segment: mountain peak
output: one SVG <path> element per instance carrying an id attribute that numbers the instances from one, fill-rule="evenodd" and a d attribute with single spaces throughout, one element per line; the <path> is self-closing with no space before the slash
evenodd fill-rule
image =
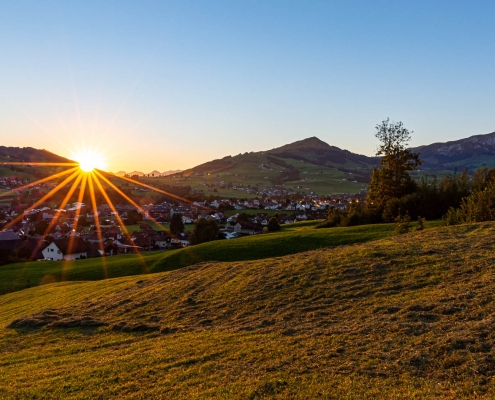
<path id="1" fill-rule="evenodd" d="M 305 139 L 288 144 L 281 147 L 270 150 L 270 152 L 281 152 L 297 150 L 304 149 L 328 149 L 333 147 L 325 142 L 314 136 Z"/>

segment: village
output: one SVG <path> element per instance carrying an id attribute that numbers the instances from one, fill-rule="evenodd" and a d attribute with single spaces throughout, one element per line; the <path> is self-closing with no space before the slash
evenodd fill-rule
<path id="1" fill-rule="evenodd" d="M 109 205 L 105 203 L 98 205 L 96 212 L 87 203 L 75 202 L 67 205 L 62 209 L 48 204 L 35 208 L 29 206 L 51 188 L 51 184 L 44 184 L 25 190 L 14 190 L 28 182 L 12 178 L 0 178 L 0 188 L 13 191 L 14 195 L 11 202 L 0 203 L 0 251 L 3 259 L 23 260 L 68 260 L 175 249 L 190 246 L 189 235 L 196 221 L 203 219 L 210 219 L 216 222 L 221 233 L 219 238 L 230 239 L 267 232 L 269 219 L 275 215 L 280 225 L 309 220 L 326 219 L 329 207 L 344 209 L 350 201 L 359 201 L 359 195 L 334 196 L 325 198 L 310 194 L 297 200 L 274 195 L 251 199 L 215 199 L 211 201 L 166 201 L 155 204 L 144 204 L 139 207 L 126 203 Z M 174 217 L 180 221 L 178 228 L 170 225 Z"/>

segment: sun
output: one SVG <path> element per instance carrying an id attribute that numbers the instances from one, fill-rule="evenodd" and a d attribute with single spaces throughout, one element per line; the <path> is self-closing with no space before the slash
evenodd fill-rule
<path id="1" fill-rule="evenodd" d="M 74 159 L 79 163 L 79 167 L 82 171 L 86 172 L 90 172 L 96 169 L 105 169 L 106 163 L 104 157 L 99 153 L 95 151 L 89 150 L 84 150 L 86 151 L 81 151 L 75 154 Z"/>

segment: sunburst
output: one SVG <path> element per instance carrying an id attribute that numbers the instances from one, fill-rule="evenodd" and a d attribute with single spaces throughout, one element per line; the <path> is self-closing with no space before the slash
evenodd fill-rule
<path id="1" fill-rule="evenodd" d="M 104 157 L 98 152 L 94 150 L 82 150 L 74 154 L 73 158 L 79 163 L 79 167 L 82 171 L 87 173 L 91 172 L 96 169 L 102 170 L 106 169 L 106 162 Z"/>
<path id="2" fill-rule="evenodd" d="M 78 202 L 81 203 L 87 190 L 90 197 L 96 231 L 100 242 L 100 251 L 103 247 L 97 203 L 94 189 L 98 188 L 107 203 L 115 213 L 118 222 L 125 236 L 132 242 L 131 236 L 125 226 L 115 207 L 107 193 L 105 186 L 109 187 L 144 214 L 145 212 L 141 207 L 114 184 L 111 179 L 121 179 L 168 196 L 186 203 L 192 202 L 174 194 L 127 177 L 118 177 L 105 172 L 106 160 L 98 151 L 86 149 L 76 152 L 73 157 L 77 162 L 60 163 L 26 162 L 3 162 L 4 165 L 26 165 L 67 167 L 67 169 L 47 177 L 7 192 L 1 193 L 0 197 L 10 195 L 14 192 L 58 179 L 65 178 L 46 194 L 25 211 L 26 214 L 41 205 L 61 190 L 68 190 L 58 210 L 46 230 L 44 236 L 48 235 L 57 223 L 61 215 L 61 211 L 68 203 L 78 188 Z M 4 230 L 10 229 L 22 219 L 24 215 L 20 214 L 5 226 Z M 77 229 L 80 208 L 75 214 L 73 229 Z M 72 235 L 69 244 L 69 251 L 75 238 Z M 150 219 L 160 226 L 151 216 Z"/>

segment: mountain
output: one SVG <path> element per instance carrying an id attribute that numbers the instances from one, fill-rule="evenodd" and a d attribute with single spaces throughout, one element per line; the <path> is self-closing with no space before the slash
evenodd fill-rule
<path id="1" fill-rule="evenodd" d="M 16 160 L 14 161 L 25 162 L 48 162 L 65 163 L 74 162 L 68 159 L 57 155 L 46 150 L 42 150 L 36 149 L 29 147 L 19 148 L 21 147 L 12 147 L 0 146 L 0 157 L 5 158 L 11 158 Z"/>
<path id="2" fill-rule="evenodd" d="M 4 163 L 12 162 L 41 163 L 45 162 L 54 163 L 71 163 L 73 161 L 50 152 L 46 150 L 41 150 L 28 147 L 21 148 L 19 147 L 12 147 L 0 146 L 0 177 L 13 176 L 29 180 L 33 182 L 39 179 L 51 175 L 65 167 L 41 166 L 34 167 L 31 165 L 10 165 Z"/>
<path id="3" fill-rule="evenodd" d="M 361 155 L 329 145 L 316 137 L 312 137 L 270 150 L 268 153 L 279 157 L 297 159 L 312 163 L 316 165 L 331 166 L 339 167 L 339 165 L 354 164 L 363 168 L 368 168 L 376 164 L 376 158 Z"/>
<path id="4" fill-rule="evenodd" d="M 130 175 L 130 176 L 134 175 L 143 176 L 147 175 L 162 176 L 166 176 L 182 172 L 182 170 L 171 170 L 163 172 L 158 171 L 157 169 L 146 174 L 140 171 L 134 171 L 132 172 L 120 171 L 114 174 L 117 176 L 121 176 Z"/>
<path id="5" fill-rule="evenodd" d="M 223 179 L 225 174 L 244 177 L 244 184 L 259 184 L 260 179 L 267 179 L 273 184 L 288 184 L 296 186 L 311 186 L 310 190 L 319 193 L 324 193 L 329 190 L 335 191 L 336 186 L 325 186 L 325 182 L 348 180 L 355 183 L 367 183 L 372 169 L 378 165 L 379 157 L 370 157 L 358 154 L 332 146 L 316 137 L 312 137 L 266 151 L 245 153 L 214 160 L 202 164 L 182 172 L 179 177 L 187 177 L 216 174 Z M 495 168 L 495 132 L 489 134 L 472 136 L 468 138 L 444 143 L 438 143 L 412 148 L 414 152 L 420 152 L 420 158 L 425 162 L 420 169 L 435 172 L 449 172 L 466 169 L 471 173 L 484 166 Z M 342 189 L 349 190 L 362 190 L 359 188 L 341 184 Z M 296 185 L 299 181 L 312 182 L 301 185 Z"/>
<path id="6" fill-rule="evenodd" d="M 421 168 L 435 170 L 451 170 L 456 168 L 460 170 L 467 169 L 471 172 L 484 166 L 495 167 L 495 132 L 487 134 L 473 136 L 463 139 L 441 143 L 435 143 L 428 145 L 421 146 L 410 149 L 416 152 L 420 153 L 420 158 L 425 162 Z"/>
<path id="7" fill-rule="evenodd" d="M 193 168 L 181 172 L 178 176 L 187 179 L 196 176 L 210 175 L 214 174 L 226 181 L 231 179 L 225 175 L 236 177 L 233 181 L 241 181 L 244 186 L 262 185 L 269 182 L 276 185 L 283 184 L 289 184 L 295 186 L 311 186 L 309 190 L 316 192 L 326 192 L 335 189 L 335 183 L 340 187 L 339 192 L 355 192 L 361 190 L 362 184 L 368 182 L 371 170 L 377 165 L 377 158 L 357 154 L 330 145 L 315 137 L 311 137 L 306 139 L 265 151 L 245 153 L 226 157 L 201 164 Z M 344 180 L 354 184 L 342 184 Z M 333 182 L 334 186 L 330 188 L 328 184 Z"/>

